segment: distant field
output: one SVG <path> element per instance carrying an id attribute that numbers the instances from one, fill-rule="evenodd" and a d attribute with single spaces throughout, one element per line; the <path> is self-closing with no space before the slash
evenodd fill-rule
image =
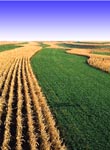
<path id="1" fill-rule="evenodd" d="M 110 55 L 110 52 L 93 52 L 93 54 L 106 55 Z"/>
<path id="2" fill-rule="evenodd" d="M 50 45 L 42 43 L 44 42 L 39 42 L 39 46 L 41 46 L 43 48 L 49 47 Z"/>
<path id="3" fill-rule="evenodd" d="M 55 117 L 57 122 L 57 126 L 58 126 L 61 132 L 67 146 L 68 146 L 68 150 L 110 150 L 110 133 L 109 135 L 110 127 L 110 75 L 104 72 L 91 67 L 86 63 L 87 58 L 85 57 L 68 54 L 63 50 L 57 49 L 52 49 L 44 48 L 44 49 L 32 57 L 31 63 L 34 73 L 35 73 L 40 84 L 47 99 L 49 105 Z"/>
<path id="4" fill-rule="evenodd" d="M 0 45 L 0 52 L 13 49 L 17 48 L 21 47 L 23 47 L 18 45 L 12 44 L 7 44 L 5 45 Z"/>
<path id="5" fill-rule="evenodd" d="M 110 49 L 110 45 L 95 45 L 93 44 L 89 45 L 85 44 L 81 44 L 81 45 L 77 43 L 78 44 L 70 44 L 66 43 L 62 43 L 58 45 L 60 46 L 70 48 L 74 48 L 87 49 Z"/>
<path id="6" fill-rule="evenodd" d="M 110 44 L 110 42 L 85 42 L 81 41 L 77 41 L 72 43 L 78 43 L 81 44 L 79 43 L 84 44 Z"/>
<path id="7" fill-rule="evenodd" d="M 20 42 L 22 43 L 18 43 L 21 44 L 28 44 L 30 42 Z"/>

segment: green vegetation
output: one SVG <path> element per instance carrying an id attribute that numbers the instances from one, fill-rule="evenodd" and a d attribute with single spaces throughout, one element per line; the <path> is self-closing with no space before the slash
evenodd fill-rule
<path id="1" fill-rule="evenodd" d="M 52 112 L 56 119 L 58 128 L 60 129 L 62 137 L 64 138 L 65 142 L 68 147 L 68 150 L 110 150 L 110 92 L 110 75 L 106 73 L 89 66 L 86 62 L 87 58 L 86 57 L 68 54 L 65 51 L 58 49 L 55 50 L 53 49 L 46 48 L 34 55 L 32 59 L 31 58 L 31 63 L 33 70 L 37 77 L 45 95 Z"/>
<path id="2" fill-rule="evenodd" d="M 74 48 L 87 49 L 110 49 L 110 46 L 106 45 L 102 45 L 104 46 L 100 45 L 96 45 L 90 44 L 92 45 L 80 44 L 82 45 L 78 44 L 73 44 L 61 43 L 62 44 L 57 44 L 60 46 L 70 48 Z"/>
<path id="3" fill-rule="evenodd" d="M 104 55 L 110 55 L 110 52 L 93 52 L 93 54 L 97 54 Z"/>
<path id="4" fill-rule="evenodd" d="M 77 42 L 73 42 L 75 43 L 88 44 L 110 44 L 110 42 L 87 42 L 75 41 Z"/>
<path id="5" fill-rule="evenodd" d="M 11 50 L 16 48 L 23 47 L 18 45 L 12 44 L 6 44 L 4 45 L 0 45 L 0 52 L 8 50 Z"/>
<path id="6" fill-rule="evenodd" d="M 44 42 L 39 42 L 39 46 L 43 47 L 41 48 L 46 48 L 50 46 L 50 45 L 42 43 Z"/>

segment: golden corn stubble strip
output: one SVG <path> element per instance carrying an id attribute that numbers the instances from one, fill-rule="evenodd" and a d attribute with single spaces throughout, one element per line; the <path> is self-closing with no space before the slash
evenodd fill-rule
<path id="1" fill-rule="evenodd" d="M 13 100 L 15 99 L 13 99 L 14 95 L 14 88 L 16 76 L 18 64 L 19 64 L 19 60 L 17 60 L 17 63 L 16 63 L 12 77 L 10 88 L 9 97 L 8 102 L 7 113 L 5 122 L 5 126 L 4 139 L 2 144 L 2 148 L 0 149 L 5 150 L 9 150 L 10 146 L 9 148 L 9 143 L 11 139 L 10 126 L 11 126 L 12 114 L 13 110 L 12 109 Z"/>
<path id="2" fill-rule="evenodd" d="M 6 96 L 8 91 L 9 85 L 13 71 L 14 71 L 14 68 L 16 64 L 17 60 L 15 60 L 12 65 L 8 73 L 5 83 L 4 88 L 2 92 L 2 94 L 0 98 L 0 125 L 1 123 L 1 117 L 3 113 L 3 109 L 6 104 L 7 106 L 6 100 Z"/>

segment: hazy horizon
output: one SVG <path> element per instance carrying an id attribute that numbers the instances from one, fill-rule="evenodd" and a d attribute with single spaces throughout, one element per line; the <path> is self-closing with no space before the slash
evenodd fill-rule
<path id="1" fill-rule="evenodd" d="M 38 1 L 28 2 L 24 1 L 14 2 L 15 1 L 9 2 L 4 1 L 0 2 L 0 41 L 110 41 L 110 23 L 109 19 L 110 9 L 110 2 L 98 1 L 84 1 L 86 2 L 80 1 L 52 1 L 47 1 L 49 2 L 43 1 Z"/>

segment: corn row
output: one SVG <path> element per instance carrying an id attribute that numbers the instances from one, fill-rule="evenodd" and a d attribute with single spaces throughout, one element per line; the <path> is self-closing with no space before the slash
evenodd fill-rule
<path id="1" fill-rule="evenodd" d="M 5 82 L 4 88 L 2 92 L 2 94 L 0 100 L 0 125 L 1 123 L 1 117 L 3 113 L 3 109 L 6 104 L 6 97 L 8 90 L 9 84 L 11 79 L 12 73 L 13 71 L 17 60 L 15 60 L 10 69 Z"/>
<path id="2" fill-rule="evenodd" d="M 42 149 L 43 150 L 50 150 L 50 146 L 49 137 L 47 133 L 46 132 L 46 124 L 45 126 L 43 119 L 44 121 L 43 116 L 40 105 L 39 104 L 38 98 L 36 94 L 35 93 L 34 87 L 32 81 L 30 74 L 28 70 L 27 63 L 29 63 L 29 61 L 26 61 L 26 72 L 28 79 L 29 84 L 31 89 L 30 92 L 31 90 L 32 99 L 36 109 L 36 113 L 38 117 L 39 130 L 40 130 L 42 141 L 42 147 L 41 145 Z"/>
<path id="3" fill-rule="evenodd" d="M 47 105 L 45 97 L 43 96 L 40 88 L 37 81 L 36 80 L 36 79 L 33 73 L 29 62 L 28 63 L 28 67 L 31 74 L 31 78 L 33 82 L 34 87 L 37 92 L 37 97 L 38 95 L 39 102 L 41 106 L 43 113 L 48 125 L 50 136 L 51 134 L 51 141 L 52 145 L 55 150 L 66 150 L 66 148 L 64 144 L 62 144 L 62 140 L 61 142 L 60 137 L 58 129 L 56 128 L 56 124 L 53 117 L 51 113 L 48 105 Z"/>
<path id="4" fill-rule="evenodd" d="M 23 84 L 25 93 L 23 94 L 25 94 L 26 106 L 27 111 L 28 123 L 29 137 L 29 139 L 31 150 L 37 150 L 37 140 L 35 131 L 34 124 L 33 115 L 32 117 L 33 114 L 31 106 L 31 101 L 28 91 L 29 91 L 28 86 L 26 79 L 25 65 L 25 61 L 27 60 L 23 59 L 22 73 L 23 79 Z"/>
<path id="5" fill-rule="evenodd" d="M 66 147 L 61 140 L 59 131 L 56 127 L 55 121 L 50 110 L 45 98 L 42 93 L 42 92 L 34 75 L 30 64 L 30 60 L 29 60 L 35 52 L 39 51 L 40 47 L 35 45 L 37 44 L 33 42 L 21 48 L 13 49 L 15 50 L 7 51 L 6 51 L 1 54 L 0 52 L 0 130 L 1 132 L 3 128 L 2 137 L 0 141 L 0 149 L 3 150 L 7 150 L 11 149 L 22 150 L 24 149 L 29 150 L 66 150 Z M 17 106 L 17 110 L 15 107 L 15 111 L 13 107 Z M 23 123 L 25 123 L 25 127 L 23 127 Z M 14 145 L 13 144 L 12 146 L 13 142 L 15 142 Z M 13 127 L 15 131 L 13 131 Z M 26 115 L 26 117 L 23 116 Z M 15 112 L 16 114 L 13 113 Z M 12 116 L 15 115 L 14 117 Z M 16 125 L 16 130 L 15 128 Z M 29 141 L 29 146 L 28 144 Z"/>
<path id="6" fill-rule="evenodd" d="M 23 101 L 22 90 L 21 75 L 21 70 L 22 60 L 21 58 L 18 70 L 18 75 L 17 79 L 18 83 L 18 96 L 17 111 L 17 126 L 16 141 L 17 141 L 16 144 L 16 149 L 18 150 L 22 150 L 22 139 L 23 141 L 22 136 L 23 125 L 22 114 L 22 109 Z"/>
<path id="7" fill-rule="evenodd" d="M 12 110 L 13 112 L 12 108 L 14 93 L 14 88 L 16 76 L 18 64 L 19 62 L 19 60 L 17 60 L 17 62 L 15 66 L 13 74 L 11 83 L 9 96 L 8 103 L 7 116 L 6 115 L 5 127 L 4 138 L 2 146 L 2 150 L 8 150 L 10 148 L 9 145 L 9 144 L 11 137 L 10 129 L 12 116 Z"/>

